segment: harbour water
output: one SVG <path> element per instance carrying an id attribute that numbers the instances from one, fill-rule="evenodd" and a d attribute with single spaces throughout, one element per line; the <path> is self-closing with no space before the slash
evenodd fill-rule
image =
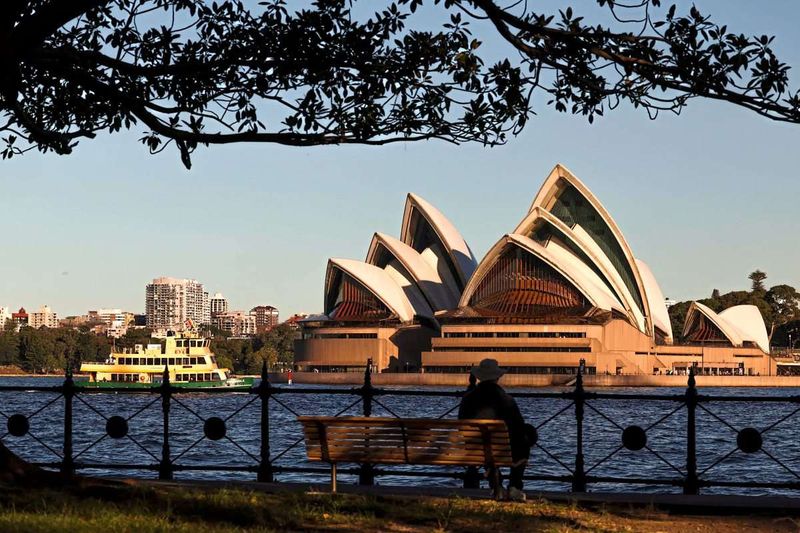
<path id="1" fill-rule="evenodd" d="M 697 459 L 701 479 L 736 481 L 793 482 L 800 480 L 800 416 L 796 402 L 703 402 L 697 411 Z M 588 401 L 584 419 L 584 452 L 587 473 L 595 476 L 678 480 L 686 473 L 686 410 L 679 402 L 667 400 L 597 399 Z M 159 394 L 80 393 L 73 402 L 74 452 L 76 464 L 117 465 L 79 471 L 84 474 L 155 478 L 155 470 L 123 468 L 119 465 L 157 465 L 162 453 L 162 412 Z M 197 394 L 175 394 L 170 409 L 170 444 L 173 463 L 192 468 L 204 465 L 213 467 L 256 466 L 259 460 L 261 399 L 251 393 Z M 359 396 L 346 394 L 286 394 L 275 395 L 270 402 L 270 450 L 275 466 L 322 466 L 306 462 L 300 426 L 295 415 L 361 415 L 362 405 Z M 42 463 L 61 461 L 64 423 L 63 399 L 53 392 L 0 392 L 0 414 L 6 417 L 19 413 L 29 417 L 30 433 L 20 438 L 6 433 L 1 440 L 26 460 Z M 519 406 L 526 420 L 539 428 L 539 446 L 533 450 L 527 473 L 533 475 L 565 475 L 574 464 L 576 426 L 574 408 L 569 400 L 558 398 L 518 398 Z M 431 417 L 454 417 L 459 398 L 451 397 L 384 395 L 376 398 L 372 416 Z M 700 394 L 723 396 L 756 396 L 766 398 L 796 394 L 796 389 L 766 388 L 742 389 L 702 388 Z M 198 479 L 255 480 L 253 472 L 190 470 L 175 472 L 175 479 Z M 763 450 L 748 455 L 737 449 L 737 430 L 747 427 L 763 430 Z M 461 480 L 444 478 L 383 476 L 376 481 L 381 484 L 422 484 L 458 487 Z M 621 446 L 622 429 L 632 424 L 646 429 L 648 449 L 629 451 Z M 214 416 L 226 419 L 227 437 L 215 442 L 203 438 L 203 419 Z M 116 415 L 129 418 L 130 438 L 112 439 L 106 436 L 106 418 Z M 678 486 L 591 484 L 589 490 L 629 490 L 679 492 Z M 603 388 L 601 393 L 682 395 L 685 388 L 615 389 Z M 796 494 L 788 489 L 751 489 L 716 487 L 703 489 L 703 493 Z M 59 378 L 0 378 L 0 385 L 43 386 L 61 384 Z M 278 481 L 328 482 L 325 474 L 277 473 Z M 530 480 L 525 484 L 530 489 L 569 490 L 568 483 Z M 308 385 L 280 386 L 294 390 L 316 388 Z M 563 392 L 567 388 L 538 389 L 534 392 Z M 341 475 L 340 483 L 356 482 L 353 476 Z M 427 467 L 401 467 L 422 471 Z"/>

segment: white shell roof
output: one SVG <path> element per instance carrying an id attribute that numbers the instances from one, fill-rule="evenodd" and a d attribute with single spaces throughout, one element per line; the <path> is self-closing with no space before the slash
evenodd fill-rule
<path id="1" fill-rule="evenodd" d="M 573 255 L 568 255 L 552 251 L 540 245 L 526 236 L 514 234 L 507 234 L 498 241 L 487 254 L 477 269 L 465 290 L 460 302 L 459 306 L 467 306 L 472 295 L 484 276 L 499 257 L 507 244 L 513 244 L 540 258 L 562 275 L 596 307 L 607 310 L 616 310 L 625 315 L 625 310 L 616 298 L 612 296 L 606 287 L 598 286 L 596 275 L 594 280 L 586 274 L 586 270 L 580 267 L 577 263 L 583 264 Z"/>
<path id="2" fill-rule="evenodd" d="M 477 262 L 471 250 L 460 233 L 450 221 L 434 206 L 416 194 L 409 193 L 406 201 L 401 232 L 401 241 L 407 244 L 411 243 L 412 236 L 410 232 L 412 211 L 416 208 L 432 227 L 438 236 L 444 248 L 450 257 L 458 271 L 457 273 L 461 279 L 462 284 L 466 284 L 477 266 Z"/>
<path id="3" fill-rule="evenodd" d="M 742 338 L 742 335 L 738 328 L 702 303 L 696 302 L 692 302 L 687 312 L 683 332 L 684 336 L 688 334 L 688 329 L 695 314 L 700 313 L 715 325 L 731 343 L 734 347 L 740 347 L 745 339 Z"/>
<path id="4" fill-rule="evenodd" d="M 459 295 L 447 289 L 437 271 L 415 250 L 409 245 L 394 237 L 377 231 L 374 235 L 367 254 L 366 262 L 374 265 L 377 260 L 379 245 L 383 245 L 393 256 L 409 273 L 414 278 L 413 280 L 434 308 L 434 311 L 452 309 L 457 303 Z"/>
<path id="5" fill-rule="evenodd" d="M 663 294 L 649 266 L 643 260 L 635 259 L 647 294 L 647 299 L 650 304 L 650 308 L 652 315 L 653 325 L 667 334 L 667 342 L 672 342 L 673 336 L 672 328 L 670 319 Z"/>
<path id="6" fill-rule="evenodd" d="M 514 233 L 526 235 L 531 231 L 537 222 L 542 221 L 553 226 L 566 237 L 589 258 L 597 269 L 603 274 L 605 281 L 612 286 L 616 297 L 626 309 L 632 324 L 636 325 L 642 332 L 647 332 L 645 320 L 630 292 L 617 271 L 595 241 L 579 226 L 571 228 L 551 213 L 538 206 L 533 208 L 517 227 Z"/>
<path id="7" fill-rule="evenodd" d="M 572 185 L 597 212 L 601 217 L 621 247 L 633 275 L 635 283 L 643 304 L 643 314 L 650 319 L 651 312 L 643 282 L 632 252 L 621 231 L 605 208 L 589 189 L 573 174 L 562 164 L 557 164 L 551 172 L 536 195 L 530 207 L 530 211 L 537 207 L 547 210 L 547 205 L 559 190 L 558 185 L 562 180 Z M 652 336 L 652 325 L 648 328 Z"/>
<path id="8" fill-rule="evenodd" d="M 380 300 L 403 322 L 413 320 L 414 315 L 424 313 L 417 313 L 402 289 L 391 277 L 388 273 L 382 269 L 370 264 L 356 260 L 333 258 L 329 260 L 328 268 L 337 268 L 348 274 L 357 280 Z M 326 286 L 325 291 L 326 297 L 332 287 Z M 325 279 L 331 279 L 330 275 Z M 429 310 L 426 315 L 430 316 Z"/>
<path id="9" fill-rule="evenodd" d="M 770 350 L 768 333 L 761 313 L 757 306 L 753 305 L 738 305 L 725 309 L 717 315 L 732 325 L 738 330 L 745 341 L 753 342 L 767 354 Z"/>

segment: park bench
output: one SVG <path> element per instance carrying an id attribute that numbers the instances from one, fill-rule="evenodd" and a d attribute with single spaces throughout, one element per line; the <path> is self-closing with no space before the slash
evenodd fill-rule
<path id="1" fill-rule="evenodd" d="M 434 465 L 481 466 L 488 468 L 512 465 L 511 452 L 507 427 L 503 421 L 474 419 L 468 420 L 413 418 L 299 416 L 299 420 L 303 426 L 308 460 L 326 462 L 331 465 L 331 491 L 336 492 L 337 463 Z"/>

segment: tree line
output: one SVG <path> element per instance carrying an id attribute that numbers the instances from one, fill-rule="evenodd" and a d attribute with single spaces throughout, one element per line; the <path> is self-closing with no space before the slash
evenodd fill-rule
<path id="1" fill-rule="evenodd" d="M 23 327 L 18 331 L 10 321 L 0 333 L 0 366 L 14 367 L 31 374 L 63 373 L 68 366 L 77 372 L 83 361 L 102 361 L 107 359 L 112 350 L 132 349 L 135 345 L 159 343 L 158 339 L 151 338 L 151 332 L 148 328 L 131 329 L 117 340 L 92 333 L 88 328 L 39 328 Z M 220 368 L 227 368 L 238 374 L 255 374 L 260 372 L 264 360 L 271 367 L 282 364 L 291 365 L 294 356 L 293 343 L 297 331 L 283 323 L 269 331 L 248 339 L 231 339 L 219 333 L 212 338 L 212 350 L 216 355 Z"/>
<path id="2" fill-rule="evenodd" d="M 778 346 L 789 346 L 789 335 L 793 340 L 792 345 L 797 345 L 800 331 L 800 294 L 795 287 L 785 284 L 777 285 L 767 288 L 765 284 L 768 275 L 759 269 L 748 275 L 751 285 L 750 290 L 737 290 L 722 294 L 715 288 L 710 297 L 696 301 L 707 306 L 716 313 L 733 306 L 749 304 L 757 306 L 764 320 L 771 345 Z M 668 308 L 674 336 L 677 341 L 681 340 L 684 323 L 691 301 L 682 301 Z"/>

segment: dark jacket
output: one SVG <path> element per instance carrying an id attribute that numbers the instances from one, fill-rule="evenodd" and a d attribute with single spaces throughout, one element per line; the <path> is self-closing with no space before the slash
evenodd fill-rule
<path id="1" fill-rule="evenodd" d="M 490 419 L 503 420 L 508 428 L 513 460 L 527 457 L 530 452 L 530 448 L 525 437 L 525 422 L 515 401 L 496 381 L 482 381 L 474 389 L 465 394 L 461 402 L 458 415 L 458 419 Z"/>

